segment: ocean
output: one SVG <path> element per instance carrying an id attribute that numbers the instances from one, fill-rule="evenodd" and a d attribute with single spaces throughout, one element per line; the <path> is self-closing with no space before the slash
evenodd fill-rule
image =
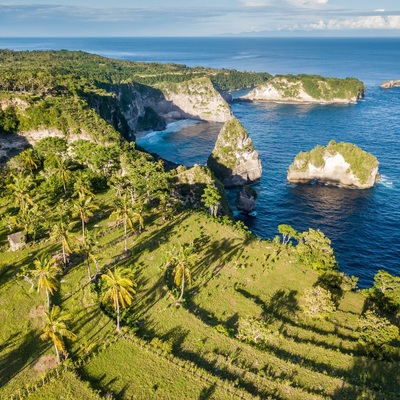
<path id="1" fill-rule="evenodd" d="M 264 172 L 259 184 L 255 186 L 259 193 L 256 218 L 244 219 L 254 233 L 263 238 L 274 238 L 279 224 L 289 224 L 301 232 L 309 228 L 320 229 L 331 239 L 341 270 L 359 277 L 361 287 L 371 286 L 376 270 L 383 269 L 400 276 L 400 163 L 400 88 L 385 90 L 378 86 L 385 80 L 400 79 L 400 39 L 394 38 L 28 38 L 0 38 L 0 48 L 19 50 L 61 49 L 80 50 L 120 59 L 154 62 L 171 62 L 194 66 L 204 66 L 253 71 L 264 71 L 274 74 L 317 74 L 338 78 L 354 77 L 363 81 L 367 88 L 366 97 L 354 105 L 290 105 L 269 103 L 234 103 L 231 110 L 247 129 L 261 158 Z M 287 169 L 298 152 L 310 150 L 318 144 L 326 145 L 331 139 L 353 143 L 376 156 L 380 162 L 381 181 L 371 190 L 354 190 L 314 185 L 294 185 L 286 182 Z M 146 149 L 157 152 L 166 159 L 188 165 L 205 162 L 213 147 L 220 125 L 186 120 L 170 124 L 164 132 L 148 132 L 139 136 L 138 141 Z"/>

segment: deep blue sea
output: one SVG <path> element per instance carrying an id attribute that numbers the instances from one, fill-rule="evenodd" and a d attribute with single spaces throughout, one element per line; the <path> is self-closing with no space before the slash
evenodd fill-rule
<path id="1" fill-rule="evenodd" d="M 142 61 L 171 62 L 189 65 L 277 73 L 305 73 L 336 77 L 356 77 L 367 85 L 366 97 L 357 104 L 344 106 L 318 105 L 293 105 L 258 103 L 237 103 L 232 106 L 233 113 L 247 129 L 262 159 L 264 173 L 260 182 L 256 187 L 260 195 L 256 209 L 258 218 L 245 220 L 253 232 L 264 238 L 273 238 L 277 233 L 277 226 L 282 223 L 290 224 L 298 230 L 320 229 L 331 239 L 342 270 L 360 277 L 360 286 L 370 286 L 377 270 L 382 268 L 400 276 L 400 88 L 385 90 L 379 88 L 379 84 L 388 79 L 400 79 L 400 39 L 300 38 L 89 38 L 57 39 L 47 38 L 13 39 L 0 39 L 0 47 L 18 50 L 59 49 L 82 50 L 114 58 Z M 318 144 L 327 144 L 331 139 L 351 142 L 374 154 L 380 162 L 381 181 L 372 189 L 361 191 L 313 185 L 293 185 L 286 182 L 287 169 L 298 152 L 310 150 Z M 139 137 L 140 144 L 170 160 L 186 164 L 205 163 L 212 149 L 220 126 L 192 121 L 181 121 L 172 124 L 163 132 L 149 132 Z"/>

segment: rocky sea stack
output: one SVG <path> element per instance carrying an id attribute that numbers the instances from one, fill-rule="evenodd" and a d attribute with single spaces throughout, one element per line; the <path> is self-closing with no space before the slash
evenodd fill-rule
<path id="1" fill-rule="evenodd" d="M 340 79 L 338 78 L 328 78 L 317 75 L 303 75 L 277 75 L 274 78 L 250 91 L 243 99 L 253 101 L 265 101 L 295 103 L 344 104 L 353 103 L 364 96 L 365 88 L 364 84 L 357 79 L 353 78 Z"/>
<path id="2" fill-rule="evenodd" d="M 245 185 L 238 194 L 236 200 L 235 205 L 237 209 L 246 213 L 251 213 L 255 207 L 256 205 L 258 195 L 256 190 L 250 186 L 249 185 Z"/>
<path id="3" fill-rule="evenodd" d="M 229 121 L 224 124 L 219 134 L 213 151 L 208 160 L 207 165 L 221 182 L 226 187 L 242 186 L 248 183 L 254 182 L 260 179 L 262 172 L 262 168 L 258 153 L 254 147 L 247 131 L 234 116 Z"/>
<path id="4" fill-rule="evenodd" d="M 333 140 L 325 147 L 317 145 L 313 150 L 306 152 L 302 152 L 297 155 L 289 168 L 287 178 L 289 182 L 296 183 L 308 183 L 314 181 L 325 184 L 350 188 L 365 189 L 372 187 L 375 183 L 378 177 L 378 167 L 379 163 L 376 157 L 353 144 L 341 142 L 337 143 Z"/>

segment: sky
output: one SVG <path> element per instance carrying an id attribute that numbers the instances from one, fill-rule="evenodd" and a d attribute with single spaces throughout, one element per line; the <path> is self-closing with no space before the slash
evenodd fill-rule
<path id="1" fill-rule="evenodd" d="M 235 35 L 264 36 L 389 36 L 400 37 L 400 0 L 234 0 L 112 0 L 28 0 L 4 1 L 0 0 L 0 37 L 52 37 L 161 36 L 206 36 Z"/>

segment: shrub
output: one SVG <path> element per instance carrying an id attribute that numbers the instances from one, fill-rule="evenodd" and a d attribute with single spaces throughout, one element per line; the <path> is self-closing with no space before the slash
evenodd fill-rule
<path id="1" fill-rule="evenodd" d="M 298 260 L 302 262 L 307 266 L 321 273 L 326 271 L 333 270 L 337 267 L 337 263 L 334 252 L 332 248 L 330 239 L 326 237 L 322 231 L 310 228 L 309 230 L 299 235 L 299 243 L 296 248 L 297 256 Z"/>
<path id="2" fill-rule="evenodd" d="M 379 270 L 374 277 L 374 284 L 372 288 L 364 291 L 364 294 L 372 301 L 384 310 L 390 312 L 396 313 L 400 311 L 400 277 L 392 275 L 384 270 Z"/>
<path id="3" fill-rule="evenodd" d="M 268 337 L 271 332 L 267 327 L 264 321 L 254 318 L 240 318 L 239 320 L 237 338 L 244 342 L 256 344 L 260 344 L 268 342 Z"/>
<path id="4" fill-rule="evenodd" d="M 304 313 L 313 317 L 323 318 L 327 317 L 330 313 L 334 312 L 336 308 L 334 303 L 330 292 L 320 286 L 316 286 L 311 288 L 306 289 L 302 300 L 303 304 L 303 309 Z"/>
<path id="5" fill-rule="evenodd" d="M 399 328 L 391 323 L 389 320 L 384 317 L 379 315 L 375 311 L 369 310 L 363 315 L 359 319 L 357 330 L 359 342 L 364 349 L 370 354 L 374 355 L 375 357 L 382 358 L 386 356 L 388 352 L 388 345 L 393 341 L 399 337 Z"/>

